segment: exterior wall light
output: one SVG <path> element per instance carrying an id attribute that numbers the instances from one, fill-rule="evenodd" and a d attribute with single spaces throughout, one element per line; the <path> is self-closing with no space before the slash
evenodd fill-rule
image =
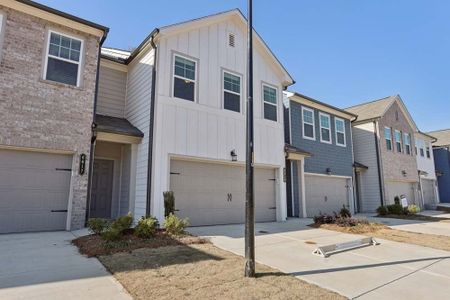
<path id="1" fill-rule="evenodd" d="M 402 174 L 405 178 L 407 176 L 407 172 L 404 170 L 402 170 Z"/>
<path id="2" fill-rule="evenodd" d="M 234 148 L 232 151 L 231 149 L 230 156 L 231 154 L 232 161 L 237 161 L 237 156 L 236 151 Z"/>
<path id="3" fill-rule="evenodd" d="M 327 175 L 331 175 L 331 168 L 327 168 L 326 171 Z"/>

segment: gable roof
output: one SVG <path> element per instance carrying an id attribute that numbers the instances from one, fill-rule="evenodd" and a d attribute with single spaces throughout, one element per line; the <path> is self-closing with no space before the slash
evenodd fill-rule
<path id="1" fill-rule="evenodd" d="M 450 145 L 450 129 L 443 129 L 445 130 L 440 130 L 427 132 L 438 140 L 433 143 L 433 146 L 445 146 Z"/>
<path id="2" fill-rule="evenodd" d="M 382 117 L 394 103 L 398 103 L 400 108 L 406 117 L 412 128 L 417 132 L 418 128 L 412 117 L 406 107 L 400 96 L 401 95 L 394 95 L 390 96 L 376 100 L 349 107 L 344 110 L 359 115 L 355 121 L 357 123 L 363 123 L 375 120 Z"/>
<path id="3" fill-rule="evenodd" d="M 234 17 L 238 18 L 246 27 L 247 19 L 239 9 L 236 8 L 231 10 L 221 12 L 177 23 L 156 28 L 146 37 L 136 49 L 132 51 L 126 59 L 121 63 L 129 64 L 142 50 L 148 46 L 157 35 L 165 35 L 178 30 L 186 30 L 191 27 L 200 26 L 202 22 L 216 22 L 223 19 L 223 20 Z M 254 38 L 254 45 L 260 47 L 275 63 L 279 69 L 284 75 L 286 79 L 285 82 L 287 86 L 295 83 L 295 81 L 258 33 L 253 28 Z M 102 53 L 102 57 L 119 62 L 123 59 L 118 55 L 114 56 L 111 52 L 107 54 Z"/>

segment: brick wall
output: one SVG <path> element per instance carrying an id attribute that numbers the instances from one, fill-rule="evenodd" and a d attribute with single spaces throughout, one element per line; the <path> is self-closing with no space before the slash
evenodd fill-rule
<path id="1" fill-rule="evenodd" d="M 44 20 L 0 6 L 0 11 L 6 14 L 6 24 L 0 64 L 0 119 L 2 120 L 0 128 L 0 145 L 67 151 L 74 153 L 75 157 L 73 168 L 72 186 L 73 190 L 71 229 L 82 228 L 85 217 L 88 173 L 81 176 L 77 174 L 79 154 L 84 153 L 89 157 L 90 142 L 98 48 L 98 41 L 95 37 L 50 23 Z M 84 61 L 81 70 L 82 74 L 81 87 L 77 88 L 62 84 L 47 82 L 42 79 L 44 58 L 46 49 L 45 40 L 48 27 L 58 31 L 82 37 L 84 41 Z"/>

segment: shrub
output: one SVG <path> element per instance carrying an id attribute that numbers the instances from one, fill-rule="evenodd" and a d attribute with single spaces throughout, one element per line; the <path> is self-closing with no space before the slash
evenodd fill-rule
<path id="1" fill-rule="evenodd" d="M 120 239 L 126 230 L 130 229 L 133 222 L 133 218 L 130 212 L 127 215 L 119 217 L 111 223 L 107 230 L 105 230 L 102 234 L 102 238 L 108 241 L 116 241 Z"/>
<path id="2" fill-rule="evenodd" d="M 171 214 L 174 214 L 175 206 L 175 200 L 174 193 L 171 191 L 165 191 L 167 192 L 163 192 L 164 202 L 165 213 L 165 217 L 167 217 Z"/>
<path id="3" fill-rule="evenodd" d="M 135 227 L 134 232 L 138 237 L 147 239 L 148 238 L 152 237 L 156 233 L 157 229 L 159 226 L 158 220 L 154 217 L 147 217 L 149 218 L 142 217 L 141 219 Z"/>
<path id="4" fill-rule="evenodd" d="M 87 225 L 90 232 L 96 234 L 102 234 L 107 228 L 109 224 L 108 220 L 100 218 L 91 218 L 90 220 L 89 218 Z"/>
<path id="5" fill-rule="evenodd" d="M 377 211 L 377 212 L 379 216 L 384 216 L 388 214 L 388 211 L 386 207 L 384 206 L 379 206 L 376 211 Z"/>
<path id="6" fill-rule="evenodd" d="M 345 207 L 345 206 L 344 204 L 340 211 L 340 214 L 339 214 L 341 218 L 351 218 L 352 216 L 350 210 Z"/>
<path id="7" fill-rule="evenodd" d="M 120 240 L 123 234 L 122 233 L 118 228 L 110 227 L 109 229 L 104 232 L 101 235 L 104 240 L 109 241 L 115 241 Z"/>
<path id="8" fill-rule="evenodd" d="M 184 233 L 186 228 L 189 224 L 187 219 L 181 219 L 174 215 L 175 214 L 170 214 L 170 215 L 166 217 L 163 224 L 165 228 L 167 233 L 174 235 L 180 235 Z"/>
<path id="9" fill-rule="evenodd" d="M 401 204 L 393 204 L 391 205 L 389 205 L 386 207 L 389 213 L 389 214 L 400 215 L 404 215 L 405 213 L 405 211 Z"/>
<path id="10" fill-rule="evenodd" d="M 336 217 L 337 216 L 333 216 L 325 214 L 320 213 L 320 214 L 313 217 L 314 223 L 319 225 L 322 224 L 330 224 L 335 223 Z"/>
<path id="11" fill-rule="evenodd" d="M 369 221 L 365 219 L 361 219 L 353 218 L 349 217 L 351 218 L 340 218 L 336 219 L 336 225 L 343 227 L 353 227 L 359 225 L 368 225 L 369 223 Z"/>
<path id="12" fill-rule="evenodd" d="M 414 204 L 412 204 L 408 206 L 407 209 L 408 213 L 412 214 L 416 214 L 420 212 L 420 207 Z"/>

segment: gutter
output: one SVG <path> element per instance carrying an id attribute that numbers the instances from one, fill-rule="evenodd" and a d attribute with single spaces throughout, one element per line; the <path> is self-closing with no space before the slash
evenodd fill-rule
<path id="1" fill-rule="evenodd" d="M 148 149 L 148 155 L 147 178 L 147 184 L 146 207 L 146 217 L 149 217 L 151 213 L 151 195 L 152 187 L 153 153 L 153 142 L 154 124 L 155 108 L 156 86 L 157 69 L 158 49 L 154 41 L 155 36 L 159 33 L 159 29 L 155 29 L 152 33 L 149 43 L 154 50 L 154 63 L 152 71 L 152 86 L 150 102 L 150 116 L 149 129 L 148 136 L 149 134 Z M 145 41 L 141 44 L 144 45 Z"/>
<path id="2" fill-rule="evenodd" d="M 374 127 L 374 133 L 376 152 L 377 163 L 378 173 L 379 186 L 380 196 L 381 206 L 383 206 L 385 201 L 384 200 L 383 188 L 382 181 L 382 175 L 380 154 L 380 150 L 378 138 L 378 126 L 376 121 L 373 121 Z"/>
<path id="3" fill-rule="evenodd" d="M 88 184 L 87 189 L 87 197 L 85 215 L 85 221 L 84 225 L 86 228 L 89 217 L 90 209 L 91 198 L 92 194 L 91 191 L 93 176 L 93 164 L 95 148 L 96 136 L 95 127 L 96 129 L 96 118 L 97 106 L 98 94 L 99 78 L 99 74 L 101 55 L 101 49 L 103 44 L 107 37 L 109 30 L 106 30 L 99 43 L 97 62 L 97 69 L 95 87 L 94 101 L 92 125 L 91 127 L 92 131 L 89 158 Z"/>

